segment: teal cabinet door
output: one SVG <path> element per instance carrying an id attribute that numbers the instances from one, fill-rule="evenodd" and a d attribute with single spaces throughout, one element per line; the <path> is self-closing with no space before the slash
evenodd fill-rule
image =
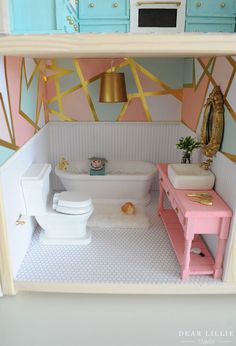
<path id="1" fill-rule="evenodd" d="M 104 0 L 106 1 L 98 0 L 84 0 L 79 2 L 79 15 L 81 19 L 87 19 L 98 18 L 109 19 L 113 18 L 120 19 L 124 19 L 129 17 L 129 0 Z"/>
<path id="2" fill-rule="evenodd" d="M 233 33 L 235 30 L 236 3 L 235 0 L 187 0 L 186 22 L 186 26 L 185 31 L 194 32 L 229 32 Z"/>
<path id="3" fill-rule="evenodd" d="M 233 0 L 188 0 L 187 3 L 187 15 L 190 16 L 206 16 L 213 17 L 211 16 L 224 17 L 230 17 L 234 16 L 235 8 L 235 1 Z"/>
<path id="4" fill-rule="evenodd" d="M 27 33 L 49 33 L 64 32 L 64 0 L 39 0 L 35 1 L 29 0 L 10 0 L 10 10 L 11 32 L 16 33 L 22 34 Z"/>
<path id="5" fill-rule="evenodd" d="M 84 0 L 79 2 L 79 22 L 80 32 L 106 33 L 107 32 L 129 32 L 130 20 L 130 0 Z"/>

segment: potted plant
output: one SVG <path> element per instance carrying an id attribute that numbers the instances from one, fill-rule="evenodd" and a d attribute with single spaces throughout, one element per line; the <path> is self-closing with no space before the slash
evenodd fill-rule
<path id="1" fill-rule="evenodd" d="M 191 155 L 194 149 L 196 149 L 200 147 L 201 145 L 201 143 L 197 141 L 192 137 L 190 136 L 186 136 L 188 137 L 181 137 L 176 145 L 177 148 L 182 150 L 183 152 L 181 163 L 191 163 Z"/>

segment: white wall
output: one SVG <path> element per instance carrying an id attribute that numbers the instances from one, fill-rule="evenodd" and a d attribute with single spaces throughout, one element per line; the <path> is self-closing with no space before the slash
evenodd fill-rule
<path id="1" fill-rule="evenodd" d="M 48 126 L 45 126 L 32 138 L 13 155 L 7 162 L 0 167 L 0 184 L 2 185 L 3 195 L 3 203 L 5 211 L 8 241 L 12 265 L 13 275 L 15 276 L 24 257 L 31 240 L 35 225 L 33 218 L 28 217 L 25 226 L 16 226 L 16 221 L 20 214 L 25 214 L 25 209 L 21 187 L 21 177 L 26 171 L 31 164 L 35 162 L 40 163 L 49 162 L 50 158 L 49 151 L 49 135 Z"/>
<path id="2" fill-rule="evenodd" d="M 236 210 L 236 193 L 235 184 L 236 168 L 236 164 L 230 160 L 224 155 L 222 153 L 218 152 L 216 156 L 213 157 L 213 163 L 211 169 L 216 176 L 216 180 L 215 189 L 218 194 L 222 197 L 232 210 L 234 214 L 233 218 L 231 222 L 230 234 L 225 254 L 224 265 L 226 269 L 224 272 L 224 280 L 231 281 L 236 281 L 236 265 L 234 259 L 233 254 L 236 248 L 236 239 L 235 235 L 236 231 L 236 222 L 235 218 Z M 217 237 L 205 236 L 205 239 L 212 253 L 215 254 L 217 246 Z M 204 115 L 204 108 L 203 106 L 201 113 L 197 129 L 197 133 L 200 138 L 202 124 Z M 208 88 L 208 90 L 205 99 L 207 99 L 213 88 Z M 202 157 L 203 160 L 207 157 Z"/>
<path id="3" fill-rule="evenodd" d="M 219 151 L 213 161 L 212 170 L 216 176 L 216 180 L 215 189 L 218 194 L 222 197 L 232 210 L 234 214 L 231 222 L 230 235 L 227 244 L 225 259 L 225 266 L 227 269 L 224 275 L 224 279 L 228 281 L 236 281 L 236 262 L 234 258 L 236 250 L 236 189 L 235 185 L 236 179 L 236 164 L 234 163 L 224 155 L 221 153 Z"/>

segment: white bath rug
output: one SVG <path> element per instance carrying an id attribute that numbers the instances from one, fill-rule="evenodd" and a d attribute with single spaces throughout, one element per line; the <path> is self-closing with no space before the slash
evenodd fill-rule
<path id="1" fill-rule="evenodd" d="M 144 208 L 141 206 L 136 206 L 136 212 L 132 215 L 128 215 L 121 211 L 121 205 L 98 204 L 94 203 L 94 211 L 90 218 L 88 222 L 88 227 L 93 228 L 106 228 L 131 229 L 149 229 L 149 219 L 146 214 Z"/>

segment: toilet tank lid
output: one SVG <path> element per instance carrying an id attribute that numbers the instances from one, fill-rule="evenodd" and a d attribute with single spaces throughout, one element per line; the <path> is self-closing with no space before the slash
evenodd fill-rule
<path id="1" fill-rule="evenodd" d="M 51 170 L 52 169 L 51 164 L 32 164 L 25 173 L 22 177 L 22 181 L 41 180 L 44 176 L 48 176 L 50 174 Z"/>

